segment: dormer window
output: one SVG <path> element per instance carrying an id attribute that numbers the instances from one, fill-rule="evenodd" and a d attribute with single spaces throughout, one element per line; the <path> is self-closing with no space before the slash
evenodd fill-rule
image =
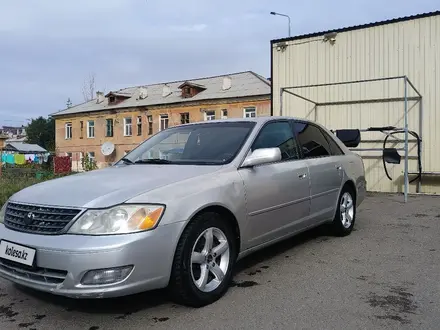
<path id="1" fill-rule="evenodd" d="M 185 87 L 182 92 L 182 96 L 185 97 L 191 97 L 191 88 L 189 87 Z"/>
<path id="2" fill-rule="evenodd" d="M 109 92 L 106 96 L 108 99 L 108 104 L 111 105 L 115 105 L 131 97 L 131 94 L 125 92 L 120 91 L 116 92 Z"/>
<path id="3" fill-rule="evenodd" d="M 190 98 L 205 90 L 207 88 L 206 87 L 202 85 L 189 82 L 185 82 L 179 86 L 179 90 L 180 88 L 182 92 L 181 93 L 182 98 Z"/>

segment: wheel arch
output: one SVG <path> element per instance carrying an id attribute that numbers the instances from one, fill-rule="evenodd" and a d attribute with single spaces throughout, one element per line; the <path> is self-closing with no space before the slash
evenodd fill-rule
<path id="1" fill-rule="evenodd" d="M 332 221 L 336 215 L 338 205 L 342 192 L 345 188 L 349 188 L 353 193 L 353 197 L 356 202 L 357 194 L 357 192 L 355 183 L 351 179 L 347 178 L 344 183 L 345 184 L 342 184 L 339 192 L 338 197 L 335 202 L 335 204 L 333 216 L 331 220 L 328 221 Z"/>
<path id="2" fill-rule="evenodd" d="M 178 241 L 188 226 L 195 218 L 201 214 L 210 212 L 214 212 L 220 214 L 225 221 L 229 224 L 234 233 L 237 250 L 237 255 L 240 251 L 241 245 L 241 232 L 238 221 L 236 217 L 232 211 L 224 205 L 216 204 L 209 204 L 211 205 L 206 205 L 200 208 L 193 213 L 189 218 L 182 230 L 179 236 Z"/>
<path id="3" fill-rule="evenodd" d="M 351 189 L 354 195 L 353 197 L 356 201 L 357 196 L 357 192 L 355 183 L 352 181 L 354 180 L 348 179 L 344 184 L 342 187 L 342 189 L 346 188 L 347 187 Z"/>

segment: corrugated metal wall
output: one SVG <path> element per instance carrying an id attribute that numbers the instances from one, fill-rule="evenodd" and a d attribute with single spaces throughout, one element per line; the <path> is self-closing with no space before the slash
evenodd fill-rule
<path id="1" fill-rule="evenodd" d="M 339 33 L 333 46 L 319 37 L 289 41 L 287 48 L 283 51 L 277 50 L 277 43 L 273 47 L 273 114 L 279 116 L 280 104 L 280 87 L 287 87 L 389 77 L 406 75 L 423 97 L 423 101 L 412 100 L 408 102 L 409 116 L 409 129 L 418 132 L 423 128 L 423 154 L 422 163 L 424 171 L 440 171 L 440 15 Z M 404 102 L 380 102 L 361 104 L 322 106 L 316 108 L 313 104 L 284 92 L 283 97 L 283 115 L 302 117 L 318 121 L 330 129 L 347 128 L 367 128 L 373 126 L 391 126 L 404 127 Z M 325 102 L 346 101 L 389 98 L 399 98 L 404 96 L 404 84 L 402 79 L 397 80 L 322 87 L 292 89 L 295 93 L 320 103 Z M 364 157 L 367 173 L 368 189 L 372 191 L 403 192 L 403 157 L 401 165 L 387 165 L 393 181 L 387 179 L 384 172 L 380 152 L 358 152 Z M 424 177 L 422 192 L 429 193 L 440 193 L 440 177 Z M 363 139 L 383 141 L 385 136 L 381 133 L 362 134 Z M 362 143 L 361 148 L 382 147 L 382 142 Z M 416 172 L 416 159 L 410 159 L 409 164 L 411 172 Z M 409 145 L 411 157 L 416 155 L 416 145 L 414 142 Z M 420 103 L 423 103 L 423 124 L 420 128 Z M 413 97 L 418 95 L 408 86 L 408 96 Z M 416 192 L 416 183 L 410 186 L 410 192 Z M 404 139 L 404 134 L 397 134 L 397 138 Z"/>

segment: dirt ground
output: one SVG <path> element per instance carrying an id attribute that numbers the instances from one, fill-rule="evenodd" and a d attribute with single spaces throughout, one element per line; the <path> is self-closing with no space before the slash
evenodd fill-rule
<path id="1" fill-rule="evenodd" d="M 349 237 L 339 238 L 329 236 L 321 229 L 313 230 L 264 250 L 248 257 L 238 264 L 233 284 L 225 297 L 216 303 L 201 309 L 192 309 L 178 306 L 168 301 L 163 291 L 159 291 L 111 300 L 79 301 L 61 298 L 24 289 L 0 279 L 0 329 L 154 329 L 342 329 L 440 329 L 440 197 L 420 196 L 410 196 L 406 205 L 401 195 L 370 194 L 359 210 L 354 232 Z"/>

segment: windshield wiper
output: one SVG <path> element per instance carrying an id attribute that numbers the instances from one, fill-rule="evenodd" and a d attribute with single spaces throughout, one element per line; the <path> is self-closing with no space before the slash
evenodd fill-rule
<path id="1" fill-rule="evenodd" d="M 168 160 L 157 158 L 153 159 L 144 159 L 133 162 L 136 164 L 172 164 L 173 162 Z"/>
<path id="2" fill-rule="evenodd" d="M 125 158 L 123 158 L 120 160 L 126 164 L 130 164 L 128 165 L 134 164 L 133 161 L 130 160 L 130 159 L 123 157 Z"/>

